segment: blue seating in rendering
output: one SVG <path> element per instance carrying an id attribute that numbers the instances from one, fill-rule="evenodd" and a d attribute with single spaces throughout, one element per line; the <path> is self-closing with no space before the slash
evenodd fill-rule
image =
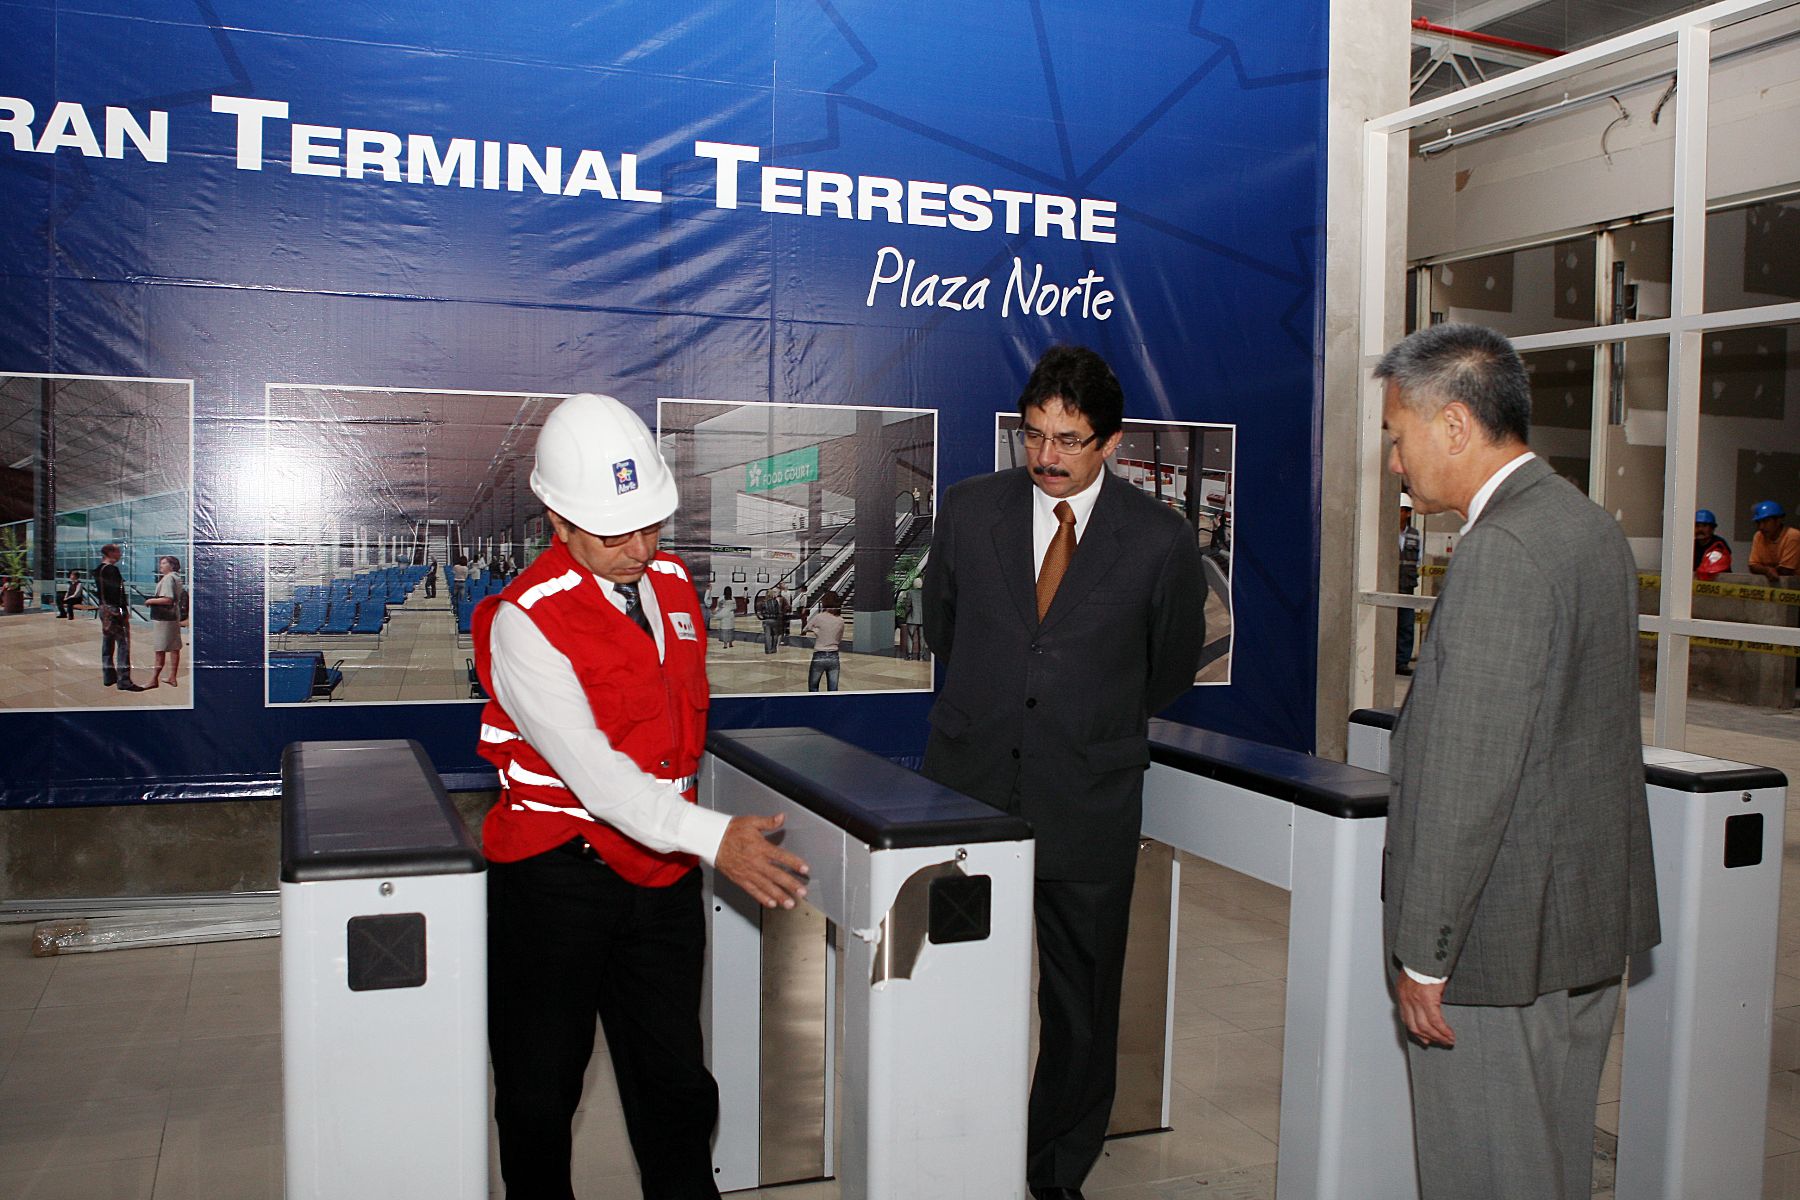
<path id="1" fill-rule="evenodd" d="M 276 704 L 300 703 L 321 698 L 330 700 L 343 679 L 342 660 L 327 667 L 322 653 L 315 651 L 274 651 L 269 654 L 269 702 Z"/>
<path id="2" fill-rule="evenodd" d="M 291 634 L 315 634 L 319 632 L 325 621 L 327 614 L 327 602 L 321 598 L 301 600 L 295 619 L 287 632 Z"/>
<path id="3" fill-rule="evenodd" d="M 358 607 L 355 603 L 346 599 L 342 601 L 334 600 L 329 609 L 328 616 L 318 631 L 324 634 L 342 634 L 350 632 Z"/>
<path id="4" fill-rule="evenodd" d="M 285 633 L 295 621 L 296 605 L 291 601 L 269 604 L 268 631 L 271 635 Z"/>
<path id="5" fill-rule="evenodd" d="M 365 602 L 358 608 L 357 615 L 348 632 L 356 634 L 381 634 L 386 619 L 385 606 L 374 602 Z"/>

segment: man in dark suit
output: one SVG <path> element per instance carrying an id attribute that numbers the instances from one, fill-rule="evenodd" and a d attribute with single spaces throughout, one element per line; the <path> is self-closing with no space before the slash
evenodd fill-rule
<path id="1" fill-rule="evenodd" d="M 1596 1098 L 1627 958 L 1656 944 L 1659 929 L 1640 743 L 1634 560 L 1617 523 L 1528 450 L 1529 384 L 1522 364 L 1506 338 L 1476 325 L 1440 325 L 1416 332 L 1387 353 L 1374 372 L 1385 383 L 1384 424 L 1392 440 L 1389 461 L 1422 513 L 1453 511 L 1466 518 L 1390 747 L 1392 783 L 1385 867 L 1385 933 L 1400 1014 L 1407 1030 L 1423 1200 L 1575 1200 L 1589 1195 Z"/>
<path id="2" fill-rule="evenodd" d="M 1194 531 L 1180 516 L 1103 468 L 1120 443 L 1124 397 L 1112 370 L 1091 350 L 1058 345 L 1040 359 L 1018 403 L 1027 467 L 969 479 L 948 490 L 939 509 L 924 582 L 924 637 L 945 668 L 924 761 L 927 777 L 1030 821 L 1036 833 L 1036 919 L 1039 966 L 1040 1049 L 1030 1097 L 1026 1179 L 1038 1200 L 1079 1200 L 1081 1184 L 1099 1154 L 1114 1095 L 1120 992 L 1147 756 L 1147 719 L 1191 687 L 1203 647 L 1205 588 Z"/>

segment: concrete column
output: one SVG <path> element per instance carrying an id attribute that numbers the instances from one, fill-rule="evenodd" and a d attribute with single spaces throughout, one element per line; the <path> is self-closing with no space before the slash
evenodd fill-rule
<path id="1" fill-rule="evenodd" d="M 671 528 L 665 531 L 664 542 L 686 562 L 697 592 L 704 590 L 712 576 L 711 547 L 716 540 L 713 523 L 711 479 L 696 470 L 694 430 L 676 430 L 669 439 L 672 444 L 667 465 L 676 477 L 678 488 L 678 507 Z"/>
<path id="2" fill-rule="evenodd" d="M 1360 446 L 1360 401 L 1366 383 L 1358 345 L 1362 216 L 1364 209 L 1363 128 L 1365 121 L 1404 108 L 1408 102 L 1410 10 L 1405 0 L 1333 0 L 1329 34 L 1326 227 L 1323 293 L 1325 334 L 1320 409 L 1321 456 L 1318 659 L 1315 749 L 1322 756 L 1342 759 L 1357 673 L 1392 666 L 1393 618 L 1389 610 L 1359 609 L 1355 579 L 1359 531 L 1373 527 L 1357 513 L 1357 481 L 1361 472 L 1381 469 L 1379 449 Z M 1386 624 L 1387 649 L 1354 661 L 1355 632 L 1359 622 Z M 1404 237 L 1391 239 L 1390 287 L 1404 289 Z M 1392 534 L 1391 526 L 1378 520 L 1381 531 Z"/>
<path id="3" fill-rule="evenodd" d="M 853 650 L 861 653 L 892 654 L 895 646 L 894 595 L 889 575 L 896 561 L 895 528 L 896 467 L 895 452 L 887 437 L 881 411 L 858 410 L 856 431 L 855 550 L 854 621 Z"/>
<path id="4" fill-rule="evenodd" d="M 52 581 L 52 592 L 57 575 L 55 561 L 57 452 L 55 414 L 55 390 L 52 380 L 40 380 L 39 431 L 39 453 L 35 521 L 34 570 L 36 579 Z"/>

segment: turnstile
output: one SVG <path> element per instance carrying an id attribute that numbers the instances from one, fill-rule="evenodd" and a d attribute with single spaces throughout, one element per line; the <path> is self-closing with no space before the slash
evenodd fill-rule
<path id="1" fill-rule="evenodd" d="M 1662 934 L 1660 945 L 1631 961 L 1626 995 L 1615 1195 L 1621 1200 L 1671 1200 L 1702 1195 L 1727 1200 L 1755 1200 L 1762 1188 L 1786 779 L 1780 771 L 1652 747 L 1643 750 Z M 1386 771 L 1388 742 L 1396 713 L 1388 710 L 1359 710 L 1351 716 L 1349 749 L 1351 760 Z"/>
<path id="2" fill-rule="evenodd" d="M 1289 891 L 1290 906 L 1277 1200 L 1403 1200 L 1418 1196 L 1403 1038 L 1383 972 L 1380 879 L 1388 788 L 1386 777 L 1360 768 L 1156 719 L 1150 723 L 1151 765 L 1144 784 L 1144 835 Z"/>
<path id="3" fill-rule="evenodd" d="M 1031 990 L 1033 844 L 1029 825 L 813 729 L 785 728 L 711 733 L 701 769 L 700 802 L 731 815 L 781 813 L 787 822 L 777 839 L 812 867 L 806 904 L 794 911 L 764 910 L 715 872 L 709 872 L 708 1054 L 722 1102 L 713 1160 L 720 1189 L 729 1192 L 771 1183 L 783 1172 L 773 1161 L 826 1164 L 816 1173 L 831 1173 L 833 1100 L 841 1099 L 842 1154 L 835 1166 L 844 1200 L 1023 1200 Z M 843 955 L 842 970 L 806 968 L 800 1016 L 774 1006 L 785 990 L 763 986 L 772 930 L 791 961 L 824 944 L 791 923 L 809 908 L 829 922 Z M 770 1072 L 796 1072 L 824 1087 L 819 1152 L 795 1145 L 773 1105 L 783 1089 L 764 1089 Z M 823 1021 L 823 1054 L 792 1051 L 795 1020 Z M 842 1043 L 831 1037 L 833 1005 L 814 990 L 837 980 L 843 991 Z M 830 1090 L 841 1071 L 841 1096 Z"/>
<path id="4" fill-rule="evenodd" d="M 291 1200 L 338 1200 L 350 1196 L 474 1200 L 488 1196 L 488 1081 L 486 1035 L 486 915 L 484 862 L 420 745 L 410 741 L 296 742 L 284 751 L 280 958 L 286 1196 Z"/>

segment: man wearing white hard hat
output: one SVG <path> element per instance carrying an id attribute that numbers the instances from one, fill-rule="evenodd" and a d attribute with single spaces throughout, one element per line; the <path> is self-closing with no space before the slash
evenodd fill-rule
<path id="1" fill-rule="evenodd" d="M 477 672 L 492 699 L 483 710 L 480 751 L 499 768 L 502 796 L 483 823 L 484 852 L 489 861 L 489 1029 L 502 1174 L 510 1200 L 571 1197 L 572 1128 L 598 1021 L 603 1025 L 645 1200 L 716 1198 L 709 1141 L 717 1118 L 717 1087 L 704 1065 L 700 1018 L 705 929 L 698 861 L 710 862 L 763 905 L 789 907 L 805 893 L 806 864 L 766 840 L 779 817 L 725 817 L 693 803 L 709 703 L 704 626 L 696 592 L 683 562 L 658 550 L 659 530 L 677 508 L 677 486 L 643 421 L 616 399 L 583 393 L 561 403 L 541 429 L 530 487 L 546 506 L 556 538 L 506 589 L 477 606 L 472 623 Z"/>

